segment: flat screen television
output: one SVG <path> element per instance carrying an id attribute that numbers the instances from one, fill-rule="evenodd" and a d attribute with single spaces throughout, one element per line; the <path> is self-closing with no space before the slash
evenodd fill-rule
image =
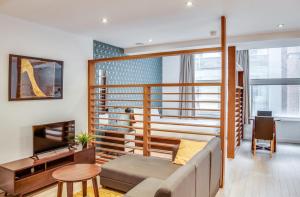
<path id="1" fill-rule="evenodd" d="M 72 121 L 60 122 L 41 125 L 37 125 L 33 126 L 33 155 L 37 155 L 43 153 L 52 151 L 58 149 L 69 147 L 75 144 L 75 122 L 73 119 Z"/>

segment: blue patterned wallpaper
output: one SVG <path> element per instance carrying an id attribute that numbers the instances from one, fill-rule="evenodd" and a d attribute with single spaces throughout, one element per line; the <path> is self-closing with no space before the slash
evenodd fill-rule
<path id="1" fill-rule="evenodd" d="M 149 84 L 162 83 L 162 58 L 151 58 L 147 59 L 143 59 L 122 61 L 99 63 L 96 66 L 96 70 L 105 70 L 107 78 L 107 84 Z M 120 48 L 97 41 L 94 41 L 94 58 L 101 58 L 121 56 L 127 55 L 124 53 L 124 49 Z M 142 99 L 142 95 L 136 95 L 129 94 L 127 95 L 110 95 L 110 98 L 117 99 L 130 99 L 135 100 Z M 124 93 L 129 92 L 143 92 L 142 88 L 124 88 L 120 89 L 109 89 L 109 92 L 120 92 Z M 142 102 L 118 102 L 112 102 L 115 104 L 129 106 L 142 106 Z M 161 95 L 157 94 L 152 96 L 152 99 L 156 99 L 161 100 Z M 161 92 L 161 88 L 153 88 L 152 91 L 155 92 Z M 161 103 L 152 103 L 152 106 L 161 106 Z M 112 103 L 107 103 L 107 105 L 111 105 Z"/>

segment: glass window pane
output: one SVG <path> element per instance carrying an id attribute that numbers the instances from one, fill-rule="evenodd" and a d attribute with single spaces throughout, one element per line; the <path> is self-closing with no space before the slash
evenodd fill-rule
<path id="1" fill-rule="evenodd" d="M 195 79 L 197 82 L 208 81 L 220 81 L 221 79 L 221 54 L 219 53 L 203 53 L 201 54 L 197 54 L 194 56 L 195 66 Z"/>
<path id="2" fill-rule="evenodd" d="M 251 88 L 251 105 L 252 110 L 251 112 L 252 116 L 256 115 L 258 110 L 268 110 L 273 112 L 274 116 L 283 117 L 300 117 L 300 85 L 252 85 Z"/>
<path id="3" fill-rule="evenodd" d="M 258 49 L 253 49 L 249 51 L 250 65 L 250 79 L 259 79 L 282 78 L 300 78 L 300 47 L 286 47 L 284 48 L 280 48 Z"/>

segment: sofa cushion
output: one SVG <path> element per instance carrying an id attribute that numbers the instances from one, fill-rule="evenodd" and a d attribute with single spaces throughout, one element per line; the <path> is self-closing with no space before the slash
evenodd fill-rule
<path id="1" fill-rule="evenodd" d="M 162 180 L 154 178 L 148 178 L 146 179 L 132 189 L 127 193 L 126 193 L 124 197 L 154 197 L 155 194 L 163 182 Z"/>
<path id="2" fill-rule="evenodd" d="M 195 197 L 196 186 L 195 185 L 196 173 L 196 169 L 194 164 L 188 163 L 177 170 L 163 182 L 157 192 L 156 191 L 155 197 Z"/>
<path id="3" fill-rule="evenodd" d="M 141 182 L 145 179 L 150 177 L 157 178 L 162 180 L 167 178 L 175 171 L 182 166 L 174 164 L 169 160 L 160 158 L 152 157 L 146 157 L 139 155 L 124 155 L 113 160 L 107 163 L 102 166 L 102 171 L 100 175 L 101 179 L 100 178 L 101 185 L 122 191 L 126 192 L 128 191 Z M 122 188 L 118 188 L 114 185 L 109 184 L 109 182 L 118 182 L 123 183 Z M 101 181 L 102 177 L 105 177 L 102 179 L 106 181 Z"/>

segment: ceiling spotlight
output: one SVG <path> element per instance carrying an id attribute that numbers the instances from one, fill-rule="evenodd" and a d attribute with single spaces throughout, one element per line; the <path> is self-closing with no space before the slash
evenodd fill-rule
<path id="1" fill-rule="evenodd" d="M 151 38 L 147 41 L 150 43 L 153 41 Z"/>
<path id="2" fill-rule="evenodd" d="M 186 4 L 187 7 L 192 7 L 193 6 L 193 2 L 191 1 L 187 1 Z"/>
<path id="3" fill-rule="evenodd" d="M 284 24 L 278 24 L 277 27 L 278 28 L 280 29 L 284 27 Z"/>
<path id="4" fill-rule="evenodd" d="M 103 24 L 107 24 L 108 23 L 108 19 L 106 18 L 102 18 L 101 21 Z"/>

